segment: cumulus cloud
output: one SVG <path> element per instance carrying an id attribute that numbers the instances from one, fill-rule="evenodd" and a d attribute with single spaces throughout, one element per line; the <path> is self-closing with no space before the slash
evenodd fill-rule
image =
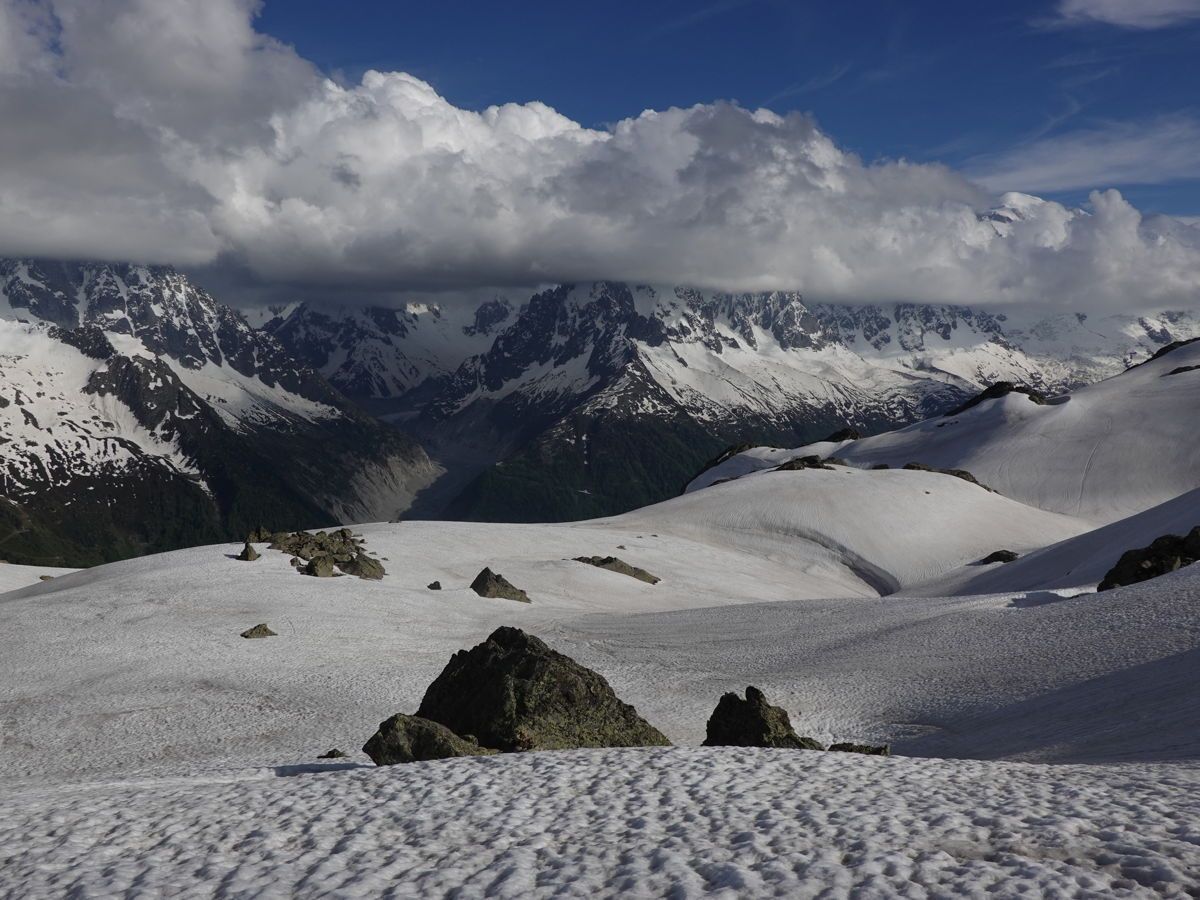
<path id="1" fill-rule="evenodd" d="M 1002 223 L 985 215 L 997 192 L 1038 182 L 1037 157 L 995 159 L 982 185 L 944 166 L 895 161 L 869 164 L 842 149 L 809 118 L 719 103 L 643 113 L 604 130 L 588 129 L 541 103 L 507 104 L 478 112 L 456 108 L 425 82 L 404 73 L 368 72 L 357 85 L 328 80 L 289 48 L 253 30 L 256 3 L 245 0 L 0 0 L 0 47 L 20 47 L 21 64 L 0 73 L 0 114 L 24 127 L 0 131 L 0 252 L 200 263 L 215 260 L 268 282 L 366 289 L 453 289 L 609 278 L 744 290 L 799 289 L 818 299 L 855 301 L 1050 302 L 1083 307 L 1194 303 L 1200 296 L 1200 231 L 1178 220 L 1146 219 L 1115 192 L 1094 193 L 1089 214 L 1017 194 L 1002 199 L 1013 211 Z"/>
<path id="2" fill-rule="evenodd" d="M 1134 29 L 1149 30 L 1182 24 L 1200 19 L 1200 0 L 1059 0 L 1057 22 L 1067 25 L 1103 24 Z"/>

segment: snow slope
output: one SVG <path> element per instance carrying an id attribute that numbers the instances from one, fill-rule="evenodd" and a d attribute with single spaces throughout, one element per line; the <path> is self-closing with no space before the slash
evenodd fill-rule
<path id="1" fill-rule="evenodd" d="M 73 569 L 22 565 L 0 562 L 0 594 L 37 584 L 44 578 L 52 578 L 78 571 Z"/>
<path id="2" fill-rule="evenodd" d="M 941 468 L 963 468 L 1004 495 L 1040 508 L 1078 517 L 1100 526 L 1163 503 L 1200 485 L 1200 444 L 1195 440 L 1197 415 L 1200 411 L 1200 368 L 1171 375 L 1177 369 L 1200 365 L 1200 343 L 1192 343 L 1108 379 L 1038 406 L 1020 393 L 984 402 L 957 416 L 933 418 L 893 432 L 840 444 L 823 443 L 797 449 L 794 454 L 834 454 L 858 465 L 887 464 L 898 467 L 913 460 Z M 761 448 L 707 471 L 689 486 L 689 490 L 772 465 L 777 455 Z"/>

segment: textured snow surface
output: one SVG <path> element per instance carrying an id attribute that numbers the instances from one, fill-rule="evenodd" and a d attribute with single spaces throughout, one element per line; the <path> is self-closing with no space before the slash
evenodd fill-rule
<path id="1" fill-rule="evenodd" d="M 75 569 L 21 565 L 5 563 L 0 563 L 0 594 L 39 583 L 43 577 L 49 576 L 51 578 L 77 571 Z"/>
<path id="2" fill-rule="evenodd" d="M 1188 897 L 1200 886 L 1200 771 L 1195 767 L 1052 767 L 735 749 L 648 749 L 543 753 L 348 771 L 243 773 L 222 778 L 100 785 L 22 793 L 0 822 L 0 888 L 13 896 L 344 897 L 719 896 L 895 896 Z"/>

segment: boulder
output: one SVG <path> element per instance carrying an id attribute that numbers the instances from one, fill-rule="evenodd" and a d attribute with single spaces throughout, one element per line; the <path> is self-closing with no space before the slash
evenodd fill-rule
<path id="1" fill-rule="evenodd" d="M 240 636 L 246 639 L 254 639 L 265 638 L 278 635 L 274 631 L 269 628 L 267 624 L 261 623 L 241 633 Z"/>
<path id="2" fill-rule="evenodd" d="M 978 565 L 987 565 L 997 563 L 1008 563 L 1014 561 L 1019 558 L 1019 554 L 1011 550 L 1003 549 L 991 553 L 979 561 Z"/>
<path id="3" fill-rule="evenodd" d="M 470 586 L 478 595 L 482 597 L 507 599 L 527 603 L 531 602 L 526 592 L 517 588 L 501 575 L 493 572 L 490 568 L 485 567 L 476 577 Z"/>
<path id="4" fill-rule="evenodd" d="M 334 574 L 334 562 L 331 557 L 324 555 L 319 555 L 311 558 L 300 571 L 307 575 L 315 577 L 332 577 Z"/>
<path id="5" fill-rule="evenodd" d="M 442 585 L 441 587 L 440 581 L 435 580 L 427 585 L 427 589 L 433 591 L 438 591 L 442 590 Z"/>
<path id="6" fill-rule="evenodd" d="M 615 557 L 609 556 L 605 557 L 594 556 L 590 557 L 581 557 L 573 558 L 577 561 L 610 571 L 629 576 L 652 585 L 659 583 L 661 579 L 638 567 L 633 566 Z"/>
<path id="7" fill-rule="evenodd" d="M 779 707 L 770 705 L 761 691 L 753 686 L 748 686 L 745 699 L 732 692 L 723 695 L 707 723 L 706 738 L 702 746 L 728 746 L 823 750 L 824 746 L 812 739 L 797 735 L 790 722 L 787 712 Z"/>
<path id="8" fill-rule="evenodd" d="M 386 572 L 381 562 L 368 556 L 359 550 L 349 561 L 339 561 L 335 564 L 342 572 L 368 580 L 381 580 Z"/>
<path id="9" fill-rule="evenodd" d="M 416 715 L 445 725 L 456 733 L 477 735 L 481 745 L 506 752 L 596 747 L 669 746 L 668 739 L 639 716 L 634 707 L 621 701 L 601 675 L 579 664 L 517 628 L 501 627 L 473 649 L 457 652 L 427 690 Z"/>
<path id="10" fill-rule="evenodd" d="M 1155 578 L 1196 562 L 1200 559 L 1200 526 L 1195 526 L 1186 536 L 1166 535 L 1158 537 L 1147 547 L 1126 551 L 1104 577 L 1098 587 L 1099 592 Z"/>
<path id="11" fill-rule="evenodd" d="M 319 759 L 338 759 L 345 758 L 349 755 L 337 748 L 334 748 L 316 757 Z"/>
<path id="12" fill-rule="evenodd" d="M 890 745 L 871 745 L 848 742 L 842 742 L 831 745 L 827 751 L 834 752 L 843 752 L 856 753 L 868 755 L 890 756 Z"/>
<path id="13" fill-rule="evenodd" d="M 496 752 L 457 735 L 444 725 L 422 717 L 397 714 L 381 723 L 378 730 L 361 749 L 379 766 L 457 757 L 490 755 Z"/>
<path id="14" fill-rule="evenodd" d="M 241 561 L 253 561 L 257 560 L 261 557 L 248 539 L 244 545 L 242 551 L 238 554 L 236 558 Z"/>

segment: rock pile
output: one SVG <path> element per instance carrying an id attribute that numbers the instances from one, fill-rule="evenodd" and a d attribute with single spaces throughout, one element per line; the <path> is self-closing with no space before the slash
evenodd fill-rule
<path id="1" fill-rule="evenodd" d="M 305 574 L 316 577 L 333 577 L 336 571 L 370 580 L 381 580 L 386 572 L 380 561 L 367 555 L 363 548 L 363 540 L 344 527 L 330 532 L 320 531 L 311 533 L 302 531 L 270 534 L 261 529 L 251 533 L 247 541 L 247 548 L 253 542 L 269 542 L 270 549 L 282 551 L 293 556 L 292 564 Z"/>
<path id="2" fill-rule="evenodd" d="M 610 571 L 629 576 L 652 585 L 658 583 L 662 580 L 643 569 L 631 565 L 616 557 L 610 556 L 604 557 L 593 556 L 589 557 L 579 557 L 573 558 L 577 561 Z"/>
<path id="3" fill-rule="evenodd" d="M 832 467 L 816 455 L 809 455 L 795 457 L 776 467 L 774 471 L 791 471 L 807 469 L 831 469 Z"/>
<path id="4" fill-rule="evenodd" d="M 1098 587 L 1099 592 L 1155 578 L 1196 562 L 1200 559 L 1200 526 L 1195 526 L 1186 536 L 1164 535 L 1157 538 L 1147 547 L 1130 550 L 1124 553 L 1117 562 L 1106 574 Z"/>

